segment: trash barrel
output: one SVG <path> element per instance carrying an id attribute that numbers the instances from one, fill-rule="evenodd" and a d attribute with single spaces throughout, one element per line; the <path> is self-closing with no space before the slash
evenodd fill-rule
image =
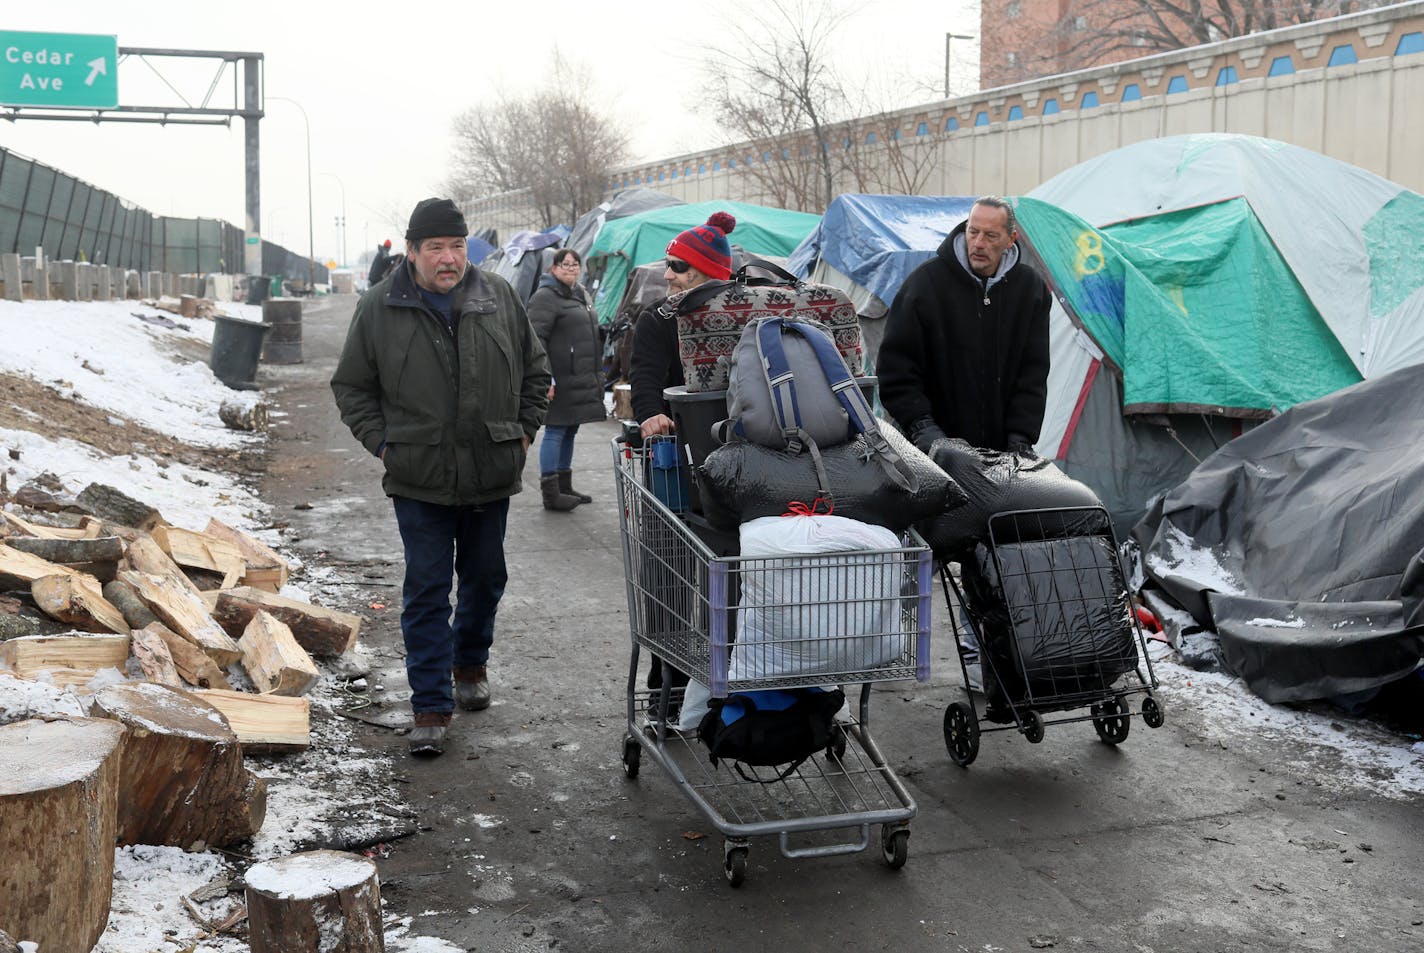
<path id="1" fill-rule="evenodd" d="M 263 321 L 270 329 L 262 354 L 262 362 L 270 364 L 293 364 L 302 362 L 302 328 L 301 324 L 302 302 L 295 298 L 269 298 L 263 304 Z"/>
<path id="2" fill-rule="evenodd" d="M 248 290 L 246 303 L 250 305 L 261 304 L 268 298 L 271 280 L 270 276 L 253 275 L 248 278 Z"/>
<path id="3" fill-rule="evenodd" d="M 209 365 L 216 377 L 226 385 L 239 389 L 252 389 L 262 349 L 263 340 L 269 329 L 266 324 L 238 319 L 222 315 L 214 315 L 214 328 L 210 351 Z"/>

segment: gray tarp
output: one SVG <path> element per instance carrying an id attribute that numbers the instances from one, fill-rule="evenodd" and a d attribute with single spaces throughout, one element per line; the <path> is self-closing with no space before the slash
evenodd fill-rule
<path id="1" fill-rule="evenodd" d="M 1227 665 L 1268 701 L 1304 701 L 1376 688 L 1413 671 L 1424 656 L 1424 551 L 1424 365 L 1414 365 L 1297 406 L 1222 447 L 1173 490 L 1135 528 L 1148 574 L 1202 624 L 1218 631 Z"/>

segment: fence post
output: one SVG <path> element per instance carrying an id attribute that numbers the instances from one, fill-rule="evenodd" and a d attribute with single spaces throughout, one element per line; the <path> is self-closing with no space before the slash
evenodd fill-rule
<path id="1" fill-rule="evenodd" d="M 5 287 L 5 299 L 13 301 L 23 301 L 23 294 L 21 274 L 20 257 L 18 253 L 0 255 L 0 276 L 3 280 Z"/>
<path id="2" fill-rule="evenodd" d="M 37 300 L 48 300 L 50 296 L 50 281 L 48 264 L 42 246 L 36 246 L 34 280 L 32 284 L 32 297 Z"/>

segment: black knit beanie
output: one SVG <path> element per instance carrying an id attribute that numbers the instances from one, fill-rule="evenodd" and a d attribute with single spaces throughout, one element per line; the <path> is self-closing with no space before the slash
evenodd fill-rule
<path id="1" fill-rule="evenodd" d="M 410 218 L 405 237 L 407 241 L 418 241 L 425 238 L 458 236 L 463 237 L 468 236 L 468 227 L 461 212 L 450 199 L 428 198 L 418 203 Z"/>

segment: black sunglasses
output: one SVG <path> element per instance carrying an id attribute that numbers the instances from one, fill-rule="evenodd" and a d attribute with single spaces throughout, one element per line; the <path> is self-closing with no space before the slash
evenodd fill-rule
<path id="1" fill-rule="evenodd" d="M 692 266 L 687 262 L 679 260 L 667 259 L 665 263 L 667 269 L 676 274 L 683 274 L 690 270 Z"/>

